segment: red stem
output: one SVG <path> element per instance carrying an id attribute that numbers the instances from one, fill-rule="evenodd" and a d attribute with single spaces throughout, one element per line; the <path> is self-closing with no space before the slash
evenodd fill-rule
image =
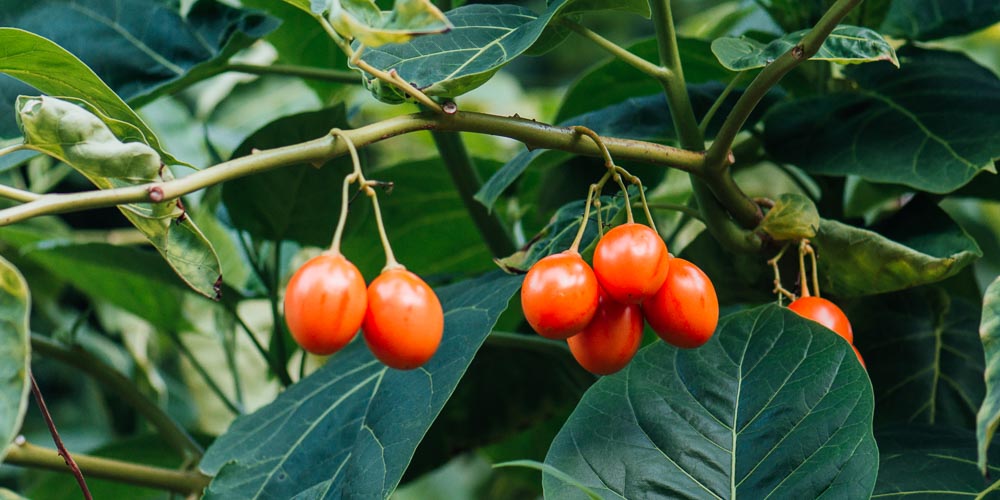
<path id="1" fill-rule="evenodd" d="M 71 470 L 77 481 L 85 499 L 88 500 L 94 500 L 86 484 L 86 482 L 80 469 L 69 453 L 61 439 L 50 413 L 48 410 L 33 374 L 29 374 L 31 382 L 31 389 L 37 404 L 47 424 L 60 456 L 62 456 L 66 464 Z"/>

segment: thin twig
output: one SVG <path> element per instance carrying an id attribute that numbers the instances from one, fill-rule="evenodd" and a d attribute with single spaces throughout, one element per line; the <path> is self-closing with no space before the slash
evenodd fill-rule
<path id="1" fill-rule="evenodd" d="M 92 500 L 92 496 L 87 486 L 86 481 L 80 469 L 66 448 L 59 434 L 36 381 L 32 373 L 29 373 L 31 384 L 31 389 L 38 407 L 44 418 L 54 442 L 58 450 L 58 454 L 64 459 L 65 463 L 71 470 L 86 500 Z"/>
<path id="2" fill-rule="evenodd" d="M 240 416 L 243 412 L 242 408 L 231 400 L 209 374 L 202 364 L 182 341 L 179 335 L 175 332 L 169 331 L 168 336 L 174 343 L 180 352 L 191 364 L 194 369 L 201 377 L 209 388 L 231 412 Z"/>

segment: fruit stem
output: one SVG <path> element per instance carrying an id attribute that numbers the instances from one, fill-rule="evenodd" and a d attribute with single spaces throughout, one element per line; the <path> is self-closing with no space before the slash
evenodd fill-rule
<path id="1" fill-rule="evenodd" d="M 353 172 L 345 177 L 343 182 L 341 210 L 338 221 L 330 248 L 330 252 L 335 255 L 341 255 L 340 251 L 343 232 L 346 225 L 346 221 L 349 207 L 349 185 L 353 182 L 357 181 L 363 184 L 365 181 L 361 168 L 359 156 L 356 148 L 352 140 L 339 129 L 335 129 L 330 130 L 330 135 L 336 138 L 343 140 L 347 148 L 351 158 L 353 168 Z"/>
<path id="2" fill-rule="evenodd" d="M 778 301 L 780 306 L 783 297 L 787 297 L 790 300 L 795 300 L 794 294 L 785 289 L 781 284 L 780 272 L 778 263 L 789 247 L 791 243 L 786 243 L 776 255 L 766 262 L 771 265 L 774 271 L 774 287 L 773 292 L 778 294 Z"/>
<path id="3" fill-rule="evenodd" d="M 599 189 L 598 185 L 603 185 L 610 173 L 606 173 L 599 183 L 590 186 L 584 208 L 584 213 L 578 231 L 572 244 L 568 251 L 572 253 L 579 253 L 579 246 L 585 231 L 586 226 L 589 220 L 590 212 L 590 207 L 595 193 Z"/>
<path id="4" fill-rule="evenodd" d="M 617 170 L 628 179 L 630 183 L 637 185 L 639 192 L 641 201 L 641 205 L 647 218 L 648 223 L 653 230 L 658 233 L 656 226 L 654 221 L 647 201 L 642 183 L 639 177 L 630 173 L 622 167 L 617 167 Z"/>
<path id="5" fill-rule="evenodd" d="M 818 277 L 817 260 L 817 256 L 815 250 L 807 240 L 805 244 L 807 254 L 808 253 L 810 255 L 812 270 L 813 296 L 821 297 Z"/>
<path id="6" fill-rule="evenodd" d="M 810 293 L 808 287 L 807 275 L 805 269 L 805 265 L 804 256 L 806 252 L 805 248 L 808 244 L 808 240 L 804 239 L 800 241 L 798 254 L 799 264 L 799 274 L 801 297 L 809 297 Z"/>
<path id="7" fill-rule="evenodd" d="M 365 181 L 363 189 L 366 195 L 370 197 L 373 207 L 378 231 L 386 257 L 386 263 L 382 270 L 384 272 L 393 269 L 405 269 L 405 267 L 396 260 L 388 238 L 386 233 L 376 192 L 372 187 L 377 182 L 371 181 Z"/>

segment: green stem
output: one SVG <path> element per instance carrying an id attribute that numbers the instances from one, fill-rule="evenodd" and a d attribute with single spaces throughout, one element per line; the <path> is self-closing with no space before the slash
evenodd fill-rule
<path id="1" fill-rule="evenodd" d="M 760 251 L 763 246 L 763 242 L 760 236 L 752 231 L 743 229 L 730 218 L 729 212 L 720 204 L 707 184 L 692 177 L 692 184 L 693 192 L 698 204 L 702 219 L 710 233 L 724 248 L 735 253 L 755 253 Z"/>
<path id="2" fill-rule="evenodd" d="M 236 360 L 237 345 L 235 329 L 232 324 L 228 324 L 227 328 L 219 330 L 220 343 L 225 352 L 225 360 L 233 381 L 234 395 L 237 404 L 241 407 L 245 406 L 244 396 L 241 379 Z"/>
<path id="3" fill-rule="evenodd" d="M 741 72 L 736 74 L 703 117 L 699 125 L 700 133 L 704 136 L 711 121 L 714 116 L 731 93 L 747 73 L 745 72 Z"/>
<path id="4" fill-rule="evenodd" d="M 814 55 L 835 27 L 861 0 L 837 0 L 798 44 L 766 66 L 750 84 L 738 100 L 723 124 L 712 145 L 706 153 L 706 164 L 708 172 L 713 173 L 727 170 L 729 165 L 729 155 L 732 145 L 747 119 L 760 101 L 788 72 Z"/>
<path id="5" fill-rule="evenodd" d="M 152 189 L 162 194 L 162 200 L 169 200 L 226 181 L 280 167 L 308 163 L 322 163 L 347 152 L 346 145 L 328 135 L 311 141 L 263 151 L 228 161 L 174 180 L 111 189 L 65 194 L 46 194 L 31 202 L 0 210 L 0 226 L 15 223 L 35 216 L 76 211 L 132 203 L 149 202 Z M 533 148 L 558 149 L 581 155 L 601 156 L 602 150 L 591 140 L 581 140 L 581 136 L 569 128 L 553 126 L 526 119 L 469 112 L 458 112 L 453 115 L 417 114 L 400 116 L 344 132 L 358 146 L 368 145 L 399 135 L 421 130 L 465 131 L 506 137 L 521 141 Z M 704 157 L 702 153 L 641 141 L 604 137 L 602 141 L 614 157 L 621 161 L 634 161 L 664 165 L 688 172 L 701 172 Z"/>
<path id="6" fill-rule="evenodd" d="M 268 353 L 267 349 L 261 344 L 251 329 L 235 309 L 230 309 L 229 312 L 237 322 L 249 338 L 256 349 L 268 364 L 272 371 L 278 378 L 281 382 L 283 386 L 291 385 L 292 382 L 289 375 L 286 370 L 282 370 L 280 364 L 275 364 L 273 359 Z"/>
<path id="7" fill-rule="evenodd" d="M 134 463 L 74 453 L 73 457 L 81 470 L 86 476 L 175 492 L 181 494 L 197 494 L 207 487 L 211 478 L 196 472 L 189 472 L 134 464 Z M 56 450 L 35 445 L 18 438 L 10 448 L 4 460 L 8 464 L 46 469 L 52 471 L 69 473 L 70 471 L 63 459 Z"/>
<path id="8" fill-rule="evenodd" d="M 512 254 L 516 249 L 508 230 L 502 222 L 496 212 L 491 212 L 474 198 L 482 183 L 459 132 L 431 131 L 432 136 L 446 168 L 465 207 L 493 256 L 500 257 Z"/>
<path id="9" fill-rule="evenodd" d="M 237 405 L 229 398 L 215 381 L 197 358 L 193 354 L 183 342 L 179 335 L 175 332 L 169 330 L 168 336 L 174 343 L 180 352 L 188 361 L 210 389 L 223 403 L 230 411 L 236 415 L 242 415 L 242 408 Z"/>
<path id="10" fill-rule="evenodd" d="M 570 29 L 579 35 L 595 44 L 623 62 L 661 82 L 670 77 L 670 70 L 652 63 L 642 58 L 578 23 L 568 18 L 563 18 L 560 22 L 564 26 Z"/>
<path id="11" fill-rule="evenodd" d="M 335 70 L 293 65 L 262 65 L 235 63 L 230 63 L 220 68 L 218 72 L 235 72 L 259 75 L 279 75 L 299 77 L 307 79 L 349 84 L 362 84 L 360 75 L 354 71 Z"/>
<path id="12" fill-rule="evenodd" d="M 30 338 L 32 351 L 77 369 L 96 380 L 100 385 L 109 389 L 119 398 L 147 419 L 168 444 L 183 456 L 189 453 L 199 459 L 204 450 L 175 420 L 156 404 L 139 391 L 136 385 L 118 371 L 87 351 L 77 346 L 67 346 L 43 336 L 32 333 Z"/>
<path id="13" fill-rule="evenodd" d="M 671 117 L 680 139 L 680 143 L 683 148 L 694 151 L 700 151 L 704 149 L 704 140 L 698 126 L 687 90 L 677 42 L 676 33 L 671 10 L 671 0 L 649 0 L 652 20 L 655 28 L 659 51 L 661 65 L 669 71 L 669 77 L 661 80 L 670 106 Z"/>
<path id="14" fill-rule="evenodd" d="M 25 202 L 30 202 L 38 200 L 45 195 L 35 193 L 0 184 L 0 197 L 24 203 Z"/>

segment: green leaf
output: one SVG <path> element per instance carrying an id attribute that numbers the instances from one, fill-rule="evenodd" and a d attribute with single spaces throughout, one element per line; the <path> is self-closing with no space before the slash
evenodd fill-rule
<path id="1" fill-rule="evenodd" d="M 382 12 L 374 0 L 332 0 L 330 4 L 328 18 L 335 29 L 340 35 L 349 40 L 355 40 L 368 47 L 379 47 L 383 45 L 405 43 L 417 36 L 447 32 L 452 26 L 442 12 L 428 0 L 394 0 L 392 12 Z"/>
<path id="2" fill-rule="evenodd" d="M 155 135 L 136 113 L 89 68 L 72 54 L 51 41 L 32 33 L 13 28 L 0 28 L 0 43 L 5 49 L 0 56 L 0 71 L 20 80 L 49 95 L 78 98 L 85 101 L 102 114 L 114 120 L 130 124 L 141 131 L 147 142 L 159 155 L 163 162 L 172 165 L 183 164 L 161 148 Z M 0 136 L 17 137 L 17 129 L 12 127 L 9 134 L 0 129 Z M 0 101 L 0 108 L 11 105 L 15 96 L 10 95 L 11 101 Z M 9 113 L 0 113 L 0 116 L 14 116 L 13 110 Z"/>
<path id="3" fill-rule="evenodd" d="M 859 228 L 831 220 L 822 220 L 814 242 L 818 252 L 822 290 L 837 296 L 863 296 L 905 289 L 939 281 L 954 275 L 982 254 L 976 242 L 947 216 L 941 209 L 929 202 L 917 200 L 903 210 L 881 223 L 873 230 Z"/>
<path id="4" fill-rule="evenodd" d="M 247 176 L 223 183 L 222 198 L 233 226 L 246 231 L 253 237 L 265 241 L 295 241 L 303 245 L 329 246 L 340 211 L 343 178 L 353 170 L 349 156 L 344 156 L 328 162 L 320 167 L 304 164 L 285 167 Z M 254 148 L 272 148 L 322 137 L 333 128 L 348 128 L 346 113 L 343 104 L 328 109 L 297 114 L 273 121 L 246 138 L 233 154 L 233 158 L 249 155 Z"/>
<path id="5" fill-rule="evenodd" d="M 915 40 L 931 40 L 970 33 L 991 25 L 1000 21 L 1000 4 L 993 0 L 966 0 L 961 2 L 941 0 L 894 0 L 881 27 L 881 31 L 893 37 Z"/>
<path id="6" fill-rule="evenodd" d="M 561 16 L 588 10 L 613 8 L 635 11 L 641 3 L 634 0 L 610 3 L 587 0 L 554 0 L 540 17 L 524 7 L 506 4 L 489 5 L 479 4 L 466 5 L 448 12 L 447 16 L 454 28 L 447 33 L 417 38 L 405 44 L 393 44 L 367 50 L 362 55 L 363 60 L 383 71 L 396 70 L 400 76 L 430 96 L 455 97 L 479 87 L 502 67 L 535 45 L 551 22 Z M 391 103 L 401 103 L 405 98 L 400 91 L 366 75 L 366 84 L 378 99 Z M 548 44 L 555 43 L 556 36 Z"/>
<path id="7" fill-rule="evenodd" d="M 875 426 L 886 427 L 907 423 L 941 424 L 973 429 L 977 410 L 985 392 L 983 377 L 984 363 L 983 351 L 977 332 L 979 313 L 978 305 L 951 293 L 943 286 L 926 286 L 894 293 L 864 298 L 846 309 L 854 329 L 856 345 L 865 358 L 874 389 L 876 405 Z"/>
<path id="8" fill-rule="evenodd" d="M 45 240 L 20 249 L 26 258 L 51 271 L 94 299 L 106 301 L 147 320 L 164 331 L 175 331 L 186 324 L 181 308 L 183 284 L 155 253 L 134 247 L 95 243 L 76 244 L 63 240 Z"/>
<path id="9" fill-rule="evenodd" d="M 827 61 L 843 64 L 855 64 L 880 61 L 887 61 L 899 68 L 899 62 L 893 48 L 880 34 L 870 29 L 844 25 L 839 25 L 833 31 L 810 60 Z M 714 40 L 711 45 L 712 51 L 722 65 L 733 71 L 745 71 L 764 67 L 794 47 L 802 40 L 809 30 L 803 30 L 788 34 L 765 44 L 748 37 L 733 38 L 727 37 Z"/>
<path id="10" fill-rule="evenodd" d="M 652 95 L 662 91 L 661 84 L 620 59 L 613 58 L 593 69 L 572 84 L 562 101 L 555 122 L 562 122 L 570 118 L 619 103 L 635 96 Z M 686 82 L 690 84 L 695 84 L 713 81 L 727 82 L 735 76 L 720 65 L 711 52 L 711 45 L 707 41 L 690 38 L 678 38 L 678 46 Z M 659 64 L 658 44 L 654 37 L 626 47 L 630 52 L 652 63 Z"/>
<path id="11" fill-rule="evenodd" d="M 908 426 L 897 426 L 879 431 L 876 435 L 881 456 L 878 477 L 872 498 L 884 499 L 945 498 L 994 498 L 1000 482 L 987 480 L 978 469 L 975 461 L 976 451 L 975 436 L 971 431 L 940 426 L 912 425 Z M 991 463 L 1000 463 L 1000 453 L 994 447 L 990 452 Z M 989 476 L 996 478 L 1000 468 L 994 466 L 989 468 Z"/>
<path id="12" fill-rule="evenodd" d="M 0 34 L 0 45 L 8 48 L 0 59 L 0 68 L 12 68 L 7 56 L 25 60 L 16 63 L 23 72 L 11 75 L 49 95 L 78 97 L 90 100 L 109 115 L 139 125 L 136 121 L 115 114 L 98 99 L 111 90 L 137 106 L 150 101 L 157 96 L 172 93 L 219 70 L 233 54 L 277 27 L 277 21 L 255 12 L 236 9 L 213 0 L 195 1 L 185 18 L 167 3 L 156 0 L 130 0 L 127 6 L 113 0 L 95 0 L 84 2 L 53 0 L 24 3 L 17 0 L 0 0 L 0 26 L 11 27 L 6 36 Z M 8 107 L 18 93 L 34 93 L 24 87 L 3 81 L 0 87 L 0 137 L 12 137 L 16 132 Z M 29 36 L 8 37 L 17 30 L 12 27 L 34 33 Z M 59 88 L 46 88 L 38 84 L 51 85 L 56 82 L 44 80 L 58 80 Z M 106 84 L 96 85 L 94 71 Z"/>
<path id="13" fill-rule="evenodd" d="M 817 498 L 867 498 L 874 487 L 878 454 L 872 431 L 873 400 L 870 383 L 848 344 L 828 330 L 787 310 L 771 305 L 723 317 L 713 338 L 699 349 L 681 350 L 659 341 L 642 350 L 624 371 L 602 378 L 588 391 L 553 443 L 545 461 L 606 498 Z M 577 498 L 579 492 L 546 474 L 543 478 L 546 499 Z"/>
<path id="14" fill-rule="evenodd" d="M 206 498 L 291 498 L 300 493 L 303 498 L 387 498 L 395 488 L 420 440 L 450 396 L 477 351 L 520 284 L 521 279 L 493 273 L 477 279 L 456 284 L 437 290 L 445 312 L 445 335 L 436 355 L 422 368 L 409 371 L 391 370 L 374 359 L 360 338 L 329 359 L 323 368 L 287 389 L 274 402 L 252 414 L 238 418 L 226 433 L 215 441 L 201 462 L 201 469 L 215 477 L 206 494 Z"/>
<path id="15" fill-rule="evenodd" d="M 961 187 L 981 171 L 993 169 L 993 161 L 1000 156 L 1000 78 L 961 54 L 908 47 L 899 50 L 902 67 L 899 71 L 886 65 L 865 65 L 848 68 L 845 74 L 857 82 L 860 90 L 793 101 L 776 107 L 768 114 L 765 124 L 765 146 L 777 160 L 798 165 L 810 173 L 841 176 L 853 174 L 873 182 L 896 183 L 935 193 L 946 193 Z"/>
<path id="16" fill-rule="evenodd" d="M 464 275 L 478 274 L 495 268 L 492 262 L 492 255 L 466 210 L 450 176 L 438 158 L 403 163 L 369 173 L 369 179 L 393 183 L 392 191 L 378 195 L 385 226 L 397 259 L 411 269 L 425 275 L 446 275 L 456 273 Z M 365 276 L 375 277 L 386 263 L 384 253 L 378 246 L 378 236 L 374 221 L 371 217 L 355 225 L 353 231 L 345 235 L 342 250 L 358 267 Z M 476 159 L 476 165 L 493 171 L 499 165 L 495 162 Z M 365 197 L 359 197 L 354 205 L 371 205 Z"/>
<path id="17" fill-rule="evenodd" d="M 64 161 L 84 175 L 101 190 L 173 179 L 171 171 L 162 167 L 161 159 L 155 150 L 143 142 L 123 142 L 102 119 L 107 119 L 79 106 L 52 97 L 32 97 L 20 96 L 17 103 L 19 124 L 24 134 L 26 146 Z M 157 203 L 133 203 L 119 206 L 122 212 L 137 229 L 145 235 L 182 279 L 198 292 L 208 297 L 219 298 L 221 279 L 221 266 L 212 246 L 186 214 L 178 201 L 165 201 Z M 111 121 L 117 129 L 136 131 L 123 123 Z M 132 135 L 129 139 L 140 141 L 145 137 Z"/>
<path id="18" fill-rule="evenodd" d="M 986 383 L 986 396 L 977 414 L 978 464 L 985 474 L 986 466 L 986 454 L 1000 421 L 1000 276 L 986 289 L 983 301 L 982 317 L 979 332 L 987 362 L 985 375 Z"/>
<path id="19" fill-rule="evenodd" d="M 807 196 L 789 193 L 781 195 L 759 224 L 758 229 L 762 230 L 778 241 L 787 240 L 796 240 L 814 237 L 820 225 L 820 218 L 815 205 Z"/>
<path id="20" fill-rule="evenodd" d="M 587 127 L 602 135 L 624 138 L 662 142 L 676 142 L 676 133 L 670 119 L 669 108 L 663 94 L 630 98 L 617 104 L 563 121 L 560 126 L 578 125 Z M 568 152 L 537 149 L 518 154 L 486 182 L 474 196 L 490 210 L 504 191 L 530 166 L 544 161 L 546 165 L 558 164 L 573 156 Z M 724 85 L 715 82 L 688 86 L 691 102 L 697 116 L 703 116 L 724 90 Z M 713 137 L 742 92 L 732 91 L 714 117 L 706 131 L 706 138 Z M 752 127 L 770 106 L 779 100 L 782 93 L 775 91 L 766 95 L 746 122 L 745 127 Z"/>
<path id="21" fill-rule="evenodd" d="M 8 449 L 21 427 L 27 407 L 27 401 L 30 384 L 28 373 L 30 368 L 29 318 L 31 299 L 27 283 L 16 268 L 0 255 L 0 347 L 0 356 L 3 361 L 0 365 L 0 389 L 2 396 L 0 407 L 0 457 L 5 456 Z"/>

